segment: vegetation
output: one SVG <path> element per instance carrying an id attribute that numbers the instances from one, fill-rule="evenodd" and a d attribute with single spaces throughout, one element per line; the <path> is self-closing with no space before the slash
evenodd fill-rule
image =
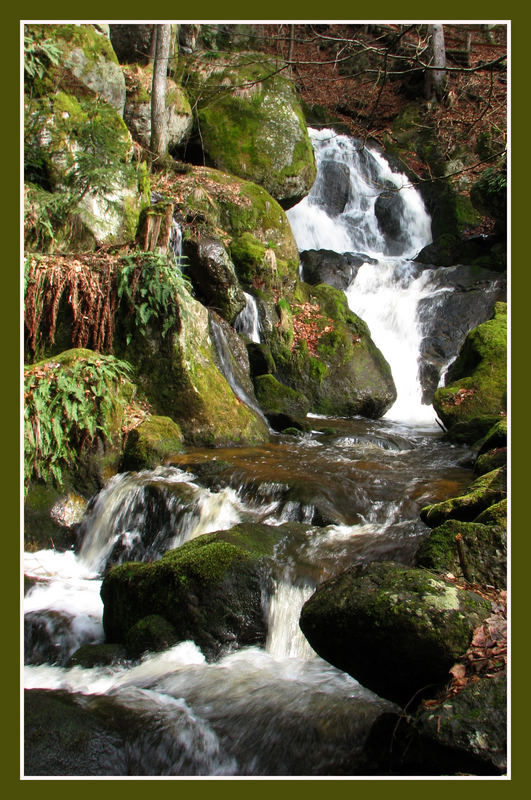
<path id="1" fill-rule="evenodd" d="M 31 479 L 39 479 L 61 486 L 66 472 L 75 469 L 98 437 L 109 441 L 120 432 L 123 414 L 132 394 L 131 369 L 127 363 L 110 356 L 97 356 L 89 351 L 70 350 L 51 361 L 40 362 L 25 369 L 24 374 L 24 473 L 26 490 Z"/>

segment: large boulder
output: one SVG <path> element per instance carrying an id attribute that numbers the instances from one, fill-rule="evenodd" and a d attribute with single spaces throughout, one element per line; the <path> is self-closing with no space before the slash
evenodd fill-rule
<path id="1" fill-rule="evenodd" d="M 260 186 L 210 168 L 188 165 L 184 168 L 177 167 L 164 174 L 161 190 L 175 205 L 175 213 L 183 222 L 185 249 L 189 240 L 198 241 L 204 236 L 228 241 L 228 251 L 239 281 L 244 288 L 251 288 L 270 294 L 273 288 L 285 290 L 295 284 L 298 275 L 299 253 L 287 216 L 279 204 Z"/>
<path id="2" fill-rule="evenodd" d="M 209 658 L 214 658 L 227 648 L 263 643 L 266 635 L 266 625 L 262 603 L 262 595 L 268 572 L 266 561 L 283 534 L 280 530 L 262 525 L 241 525 L 229 531 L 203 535 L 165 554 L 159 561 L 152 563 L 128 562 L 114 568 L 105 576 L 101 590 L 104 606 L 103 623 L 107 641 L 120 642 L 135 638 L 129 631 L 143 619 L 157 614 L 173 626 L 176 641 L 191 639 L 196 642 Z"/>
<path id="3" fill-rule="evenodd" d="M 309 400 L 311 412 L 341 416 L 361 415 L 376 418 L 384 414 L 396 399 L 396 391 L 389 366 L 371 339 L 367 325 L 349 309 L 344 292 L 324 284 L 313 287 L 299 283 L 294 293 L 277 302 L 278 322 L 269 336 L 271 349 L 276 367 L 276 379 L 304 395 Z"/>
<path id="4" fill-rule="evenodd" d="M 300 627 L 313 648 L 326 660 L 350 674 L 366 686 L 382 696 L 404 705 L 425 690 L 448 680 L 448 671 L 470 643 L 474 628 L 490 613 L 490 604 L 477 594 L 457 588 L 455 584 L 436 577 L 425 569 L 407 567 L 393 562 L 375 562 L 365 566 L 356 566 L 321 585 L 303 607 L 300 619 Z"/>
<path id="5" fill-rule="evenodd" d="M 345 291 L 354 279 L 360 266 L 365 263 L 370 263 L 374 260 L 362 254 L 348 252 L 341 254 L 328 250 L 307 250 L 300 253 L 303 280 L 307 283 L 314 285 L 325 283 Z"/>
<path id="6" fill-rule="evenodd" d="M 433 401 L 434 408 L 449 432 L 451 438 L 472 442 L 477 441 L 485 435 L 495 422 L 506 414 L 507 372 L 507 313 L 506 304 L 499 302 L 495 307 L 493 318 L 481 324 L 469 333 L 456 360 L 448 370 L 445 387 L 439 388 L 435 393 Z"/>
<path id="7" fill-rule="evenodd" d="M 213 59 L 206 59 L 198 66 L 193 60 L 190 72 L 192 92 L 196 93 L 201 143 L 210 161 L 216 168 L 256 183 L 263 187 L 285 208 L 293 206 L 309 193 L 316 174 L 315 160 L 304 117 L 292 81 L 278 70 L 277 65 L 263 54 L 253 53 L 242 53 Z"/>
<path id="8" fill-rule="evenodd" d="M 245 305 L 245 296 L 236 276 L 234 265 L 222 241 L 212 236 L 200 235 L 198 241 L 190 240 L 186 242 L 183 251 L 187 261 L 187 274 L 190 278 L 197 298 L 205 305 L 213 309 L 231 324 Z"/>
<path id="9" fill-rule="evenodd" d="M 124 76 L 109 38 L 94 24 L 65 24 L 55 25 L 45 24 L 37 25 L 33 24 L 25 27 L 25 35 L 30 36 L 37 45 L 44 40 L 48 46 L 53 45 L 57 52 L 57 63 L 48 63 L 44 80 L 35 87 L 40 92 L 51 93 L 58 83 L 77 96 L 88 93 L 94 101 L 104 101 L 114 108 L 121 117 L 123 113 L 126 93 Z"/>
<path id="10" fill-rule="evenodd" d="M 494 585 L 498 587 L 505 587 L 507 582 L 507 530 L 502 524 L 487 524 L 484 517 L 482 522 L 463 522 L 455 520 L 449 520 L 435 528 L 421 544 L 416 555 L 416 562 L 418 566 L 444 573 L 451 573 L 460 578 L 462 577 L 475 583 Z M 466 576 L 464 575 L 457 542 L 461 541 L 461 552 L 464 552 Z"/>
<path id="11" fill-rule="evenodd" d="M 150 54 L 154 25 L 152 24 L 109 24 L 110 40 L 119 61 L 123 64 L 141 62 L 147 62 Z"/>
<path id="12" fill-rule="evenodd" d="M 50 210 L 50 199 L 48 195 L 37 198 L 40 211 L 47 213 L 50 227 L 54 228 L 68 220 L 72 231 L 63 249 L 72 249 L 72 240 L 79 239 L 85 250 L 104 245 L 121 244 L 134 240 L 141 210 L 148 202 L 144 168 L 132 162 L 133 149 L 130 135 L 122 119 L 113 107 L 105 103 L 96 104 L 93 98 L 82 93 L 78 97 L 61 89 L 48 96 L 28 98 L 25 104 L 25 133 L 28 182 L 53 195 L 55 207 Z"/>
<path id="13" fill-rule="evenodd" d="M 144 148 L 149 148 L 151 136 L 151 95 L 153 75 L 153 65 L 146 66 L 134 65 L 126 70 L 127 90 L 124 112 L 124 120 L 134 140 L 140 143 Z M 192 111 L 186 94 L 183 88 L 172 79 L 167 77 L 165 98 L 167 147 L 170 153 L 175 151 L 181 143 L 187 139 L 192 127 Z"/>

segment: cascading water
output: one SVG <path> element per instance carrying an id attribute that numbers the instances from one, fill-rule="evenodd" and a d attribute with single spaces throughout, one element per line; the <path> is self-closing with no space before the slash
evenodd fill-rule
<path id="1" fill-rule="evenodd" d="M 297 625 L 302 605 L 319 583 L 356 563 L 385 559 L 410 563 L 426 529 L 419 517 L 420 507 L 455 494 L 469 483 L 470 472 L 457 464 L 470 454 L 466 447 L 442 441 L 438 429 L 418 428 L 388 420 L 312 419 L 314 430 L 299 437 L 277 436 L 262 447 L 188 451 L 171 466 L 114 476 L 90 503 L 78 531 L 77 551 L 24 553 L 24 572 L 32 585 L 25 597 L 25 686 L 29 691 L 28 703 L 60 703 L 57 729 L 71 710 L 91 732 L 89 752 L 99 756 L 84 762 L 76 740 L 70 762 L 56 747 L 51 759 L 35 746 L 30 722 L 26 775 L 291 776 L 362 775 L 367 764 L 363 748 L 374 723 L 397 706 L 365 689 L 355 679 L 316 656 Z M 447 291 L 408 259 L 429 240 L 429 220 L 415 191 L 403 186 L 382 157 L 330 132 L 313 133 L 320 169 L 312 195 L 288 213 L 300 247 L 360 253 L 362 265 L 347 292 L 351 307 L 369 324 L 374 339 L 392 364 L 399 399 L 392 411 L 401 419 L 419 419 L 425 410 L 416 394 L 419 344 L 418 308 L 431 291 Z M 104 666 L 74 667 L 69 660 L 79 646 L 103 643 L 101 580 L 108 567 L 128 560 L 151 561 L 190 539 L 248 521 L 276 526 L 280 536 L 268 564 L 270 581 L 264 581 L 262 604 L 268 637 L 262 646 L 241 647 L 237 641 L 211 664 L 193 641 L 184 641 L 160 653 L 147 653 L 139 660 L 122 657 Z M 211 315 L 211 333 L 225 377 L 244 403 L 255 405 L 239 381 L 225 329 Z M 390 210 L 394 235 L 384 234 L 376 219 Z M 246 334 L 253 341 L 251 316 L 243 322 Z"/>
<path id="2" fill-rule="evenodd" d="M 256 301 L 254 297 L 248 293 L 244 292 L 246 303 L 245 307 L 238 315 L 234 323 L 235 330 L 248 338 L 250 342 L 261 343 L 258 309 Z"/>
<path id="3" fill-rule="evenodd" d="M 431 222 L 419 194 L 404 175 L 393 172 L 385 158 L 377 150 L 368 149 L 357 140 L 327 130 L 310 130 L 318 167 L 317 178 L 309 195 L 287 213 L 300 251 L 310 250 L 332 250 L 338 253 L 355 253 L 363 262 L 346 292 L 350 308 L 368 324 L 374 341 L 389 362 L 397 389 L 397 400 L 386 416 L 391 419 L 415 422 L 434 422 L 435 415 L 431 406 L 423 405 L 418 362 L 422 334 L 417 313 L 418 301 L 435 290 L 430 282 L 431 270 L 422 271 L 410 261 L 431 239 Z"/>

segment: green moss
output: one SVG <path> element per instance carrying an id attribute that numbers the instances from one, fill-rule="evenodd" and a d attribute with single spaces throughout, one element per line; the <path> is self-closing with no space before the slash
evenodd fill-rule
<path id="1" fill-rule="evenodd" d="M 256 396 L 265 413 L 279 413 L 305 416 L 309 408 L 309 403 L 307 398 L 300 392 L 294 390 L 289 387 L 282 384 L 271 374 L 264 374 L 256 377 L 254 381 Z"/>
<path id="2" fill-rule="evenodd" d="M 507 529 L 507 505 L 508 507 L 507 499 L 504 499 L 490 506 L 478 515 L 475 522 L 487 525 L 496 525 Z"/>
<path id="3" fill-rule="evenodd" d="M 126 470 L 152 469 L 157 465 L 166 461 L 183 450 L 183 435 L 178 425 L 168 417 L 151 416 L 128 434 L 125 447 L 122 467 Z"/>
<path id="4" fill-rule="evenodd" d="M 450 519 L 434 529 L 421 544 L 416 556 L 416 563 L 420 566 L 443 573 L 449 572 L 460 578 L 464 577 L 456 541 L 456 537 L 461 536 L 461 546 L 465 555 L 467 578 L 473 582 L 505 587 L 507 580 L 507 537 L 505 527 L 499 523 L 504 513 L 500 507 L 500 513 L 495 513 L 489 516 L 487 511 L 472 522 L 464 522 Z"/>
<path id="5" fill-rule="evenodd" d="M 450 519 L 465 521 L 474 521 L 482 511 L 505 498 L 506 494 L 506 469 L 499 468 L 479 477 L 472 483 L 464 495 L 446 500 L 423 508 L 420 513 L 421 519 L 431 527 L 435 527 Z"/>
<path id="6" fill-rule="evenodd" d="M 457 359 L 448 371 L 447 385 L 437 390 L 433 400 L 434 407 L 446 427 L 450 429 L 458 423 L 468 423 L 477 418 L 495 419 L 505 413 L 506 407 L 507 373 L 507 322 L 506 303 L 496 303 L 494 317 L 471 331 L 468 335 Z"/>
<path id="7" fill-rule="evenodd" d="M 174 628 L 165 618 L 157 614 L 152 614 L 141 619 L 130 628 L 125 637 L 125 645 L 128 656 L 134 658 L 138 657 L 147 651 L 159 651 L 164 650 L 176 643 L 178 638 Z"/>

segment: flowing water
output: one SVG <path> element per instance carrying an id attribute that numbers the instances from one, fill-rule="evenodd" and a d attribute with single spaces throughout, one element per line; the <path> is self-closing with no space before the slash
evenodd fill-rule
<path id="1" fill-rule="evenodd" d="M 429 239 L 429 220 L 417 192 L 401 187 L 400 234 L 394 247 L 382 236 L 374 217 L 376 197 L 384 188 L 403 186 L 404 178 L 392 172 L 380 154 L 362 149 L 351 140 L 324 131 L 312 134 L 320 171 L 312 194 L 288 214 L 300 247 L 362 253 L 367 257 L 347 291 L 350 307 L 369 323 L 373 337 L 390 362 L 398 389 L 398 401 L 383 420 L 310 418 L 314 430 L 297 438 L 275 434 L 262 447 L 188 451 L 172 464 L 153 470 L 115 475 L 90 503 L 79 529 L 79 544 L 74 551 L 24 553 L 24 573 L 34 580 L 25 598 L 25 688 L 44 690 L 90 717 L 96 750 L 101 743 L 96 769 L 74 762 L 49 774 L 186 776 L 315 776 L 364 774 L 363 747 L 374 721 L 394 706 L 316 656 L 298 628 L 300 609 L 319 583 L 355 563 L 388 558 L 410 564 L 427 529 L 419 518 L 420 507 L 458 493 L 470 481 L 469 450 L 443 441 L 430 406 L 421 403 L 417 376 L 419 344 L 418 301 L 431 291 L 429 270 L 420 273 L 409 260 Z M 69 665 L 69 659 L 81 644 L 103 642 L 101 580 L 108 567 L 129 560 L 155 561 L 167 550 L 208 532 L 227 529 L 243 521 L 280 526 L 283 533 L 273 559 L 273 580 L 262 596 L 268 635 L 263 647 L 232 647 L 210 664 L 194 642 L 181 642 L 169 650 L 90 669 Z M 322 161 L 340 164 L 344 201 L 332 211 L 323 181 Z M 213 335 L 229 381 L 234 380 L 222 328 L 213 323 Z M 256 339 L 251 301 L 241 328 L 252 340 Z M 48 774 L 30 761 L 27 774 Z"/>

